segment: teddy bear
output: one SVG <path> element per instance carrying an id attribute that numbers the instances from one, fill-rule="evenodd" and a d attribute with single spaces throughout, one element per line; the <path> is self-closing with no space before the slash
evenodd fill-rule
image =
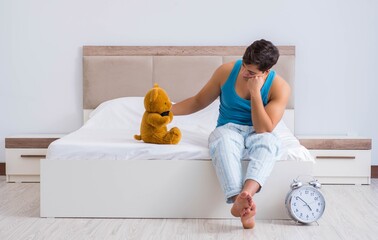
<path id="1" fill-rule="evenodd" d="M 144 103 L 145 111 L 142 120 L 140 130 L 140 135 L 134 135 L 135 140 L 142 140 L 147 143 L 164 144 L 178 144 L 181 139 L 181 131 L 176 127 L 171 128 L 169 132 L 166 125 L 170 123 L 173 118 L 173 114 L 170 110 L 172 106 L 172 104 L 165 90 L 161 88 L 155 83 L 153 88 L 147 92 L 144 98 Z"/>

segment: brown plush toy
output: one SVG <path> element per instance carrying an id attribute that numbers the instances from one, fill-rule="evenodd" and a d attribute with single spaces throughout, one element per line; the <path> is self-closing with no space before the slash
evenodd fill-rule
<path id="1" fill-rule="evenodd" d="M 180 130 L 176 127 L 174 127 L 168 131 L 166 125 L 172 121 L 173 115 L 171 111 L 172 104 L 166 92 L 155 83 L 153 88 L 149 91 L 147 93 L 144 99 L 145 112 L 142 119 L 140 131 L 140 135 L 134 135 L 135 140 L 142 140 L 147 143 L 166 144 L 177 144 L 181 139 L 181 134 Z"/>

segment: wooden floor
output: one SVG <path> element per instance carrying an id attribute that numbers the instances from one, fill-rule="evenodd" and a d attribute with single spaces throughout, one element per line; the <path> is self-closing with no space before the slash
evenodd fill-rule
<path id="1" fill-rule="evenodd" d="M 277 220 L 273 221 L 258 221 L 254 230 L 242 230 L 239 220 L 173 219 L 47 219 L 39 218 L 39 183 L 5 183 L 5 176 L 0 176 L 0 239 L 28 240 L 37 239 L 76 239 L 80 240 L 87 239 L 134 239 L 138 240 L 147 239 L 194 239 L 198 240 L 203 239 L 288 239 L 292 240 L 299 239 L 328 239 L 332 240 L 343 239 L 349 239 L 374 240 L 378 239 L 378 179 L 373 179 L 372 184 L 367 186 L 333 185 L 323 186 L 322 190 L 327 202 L 325 213 L 318 224 L 306 225 L 300 225 L 290 221 Z"/>

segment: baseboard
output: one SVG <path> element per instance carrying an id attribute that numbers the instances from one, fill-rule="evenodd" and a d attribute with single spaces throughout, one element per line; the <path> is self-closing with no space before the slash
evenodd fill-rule
<path id="1" fill-rule="evenodd" d="M 378 165 L 374 165 L 372 166 L 371 167 L 371 178 L 378 178 Z M 0 175 L 6 175 L 6 163 L 4 162 L 0 162 Z"/>
<path id="2" fill-rule="evenodd" d="M 371 167 L 371 178 L 378 178 L 378 165 L 374 165 L 372 166 Z"/>
<path id="3" fill-rule="evenodd" d="M 5 162 L 0 162 L 0 175 L 6 175 L 6 173 Z"/>

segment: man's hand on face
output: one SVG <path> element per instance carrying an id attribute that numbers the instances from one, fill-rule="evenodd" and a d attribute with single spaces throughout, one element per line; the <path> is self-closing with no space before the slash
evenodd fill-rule
<path id="1" fill-rule="evenodd" d="M 247 85 L 249 92 L 250 90 L 251 97 L 255 96 L 259 96 L 260 95 L 260 91 L 265 81 L 265 79 L 263 75 L 259 75 L 248 79 Z"/>

